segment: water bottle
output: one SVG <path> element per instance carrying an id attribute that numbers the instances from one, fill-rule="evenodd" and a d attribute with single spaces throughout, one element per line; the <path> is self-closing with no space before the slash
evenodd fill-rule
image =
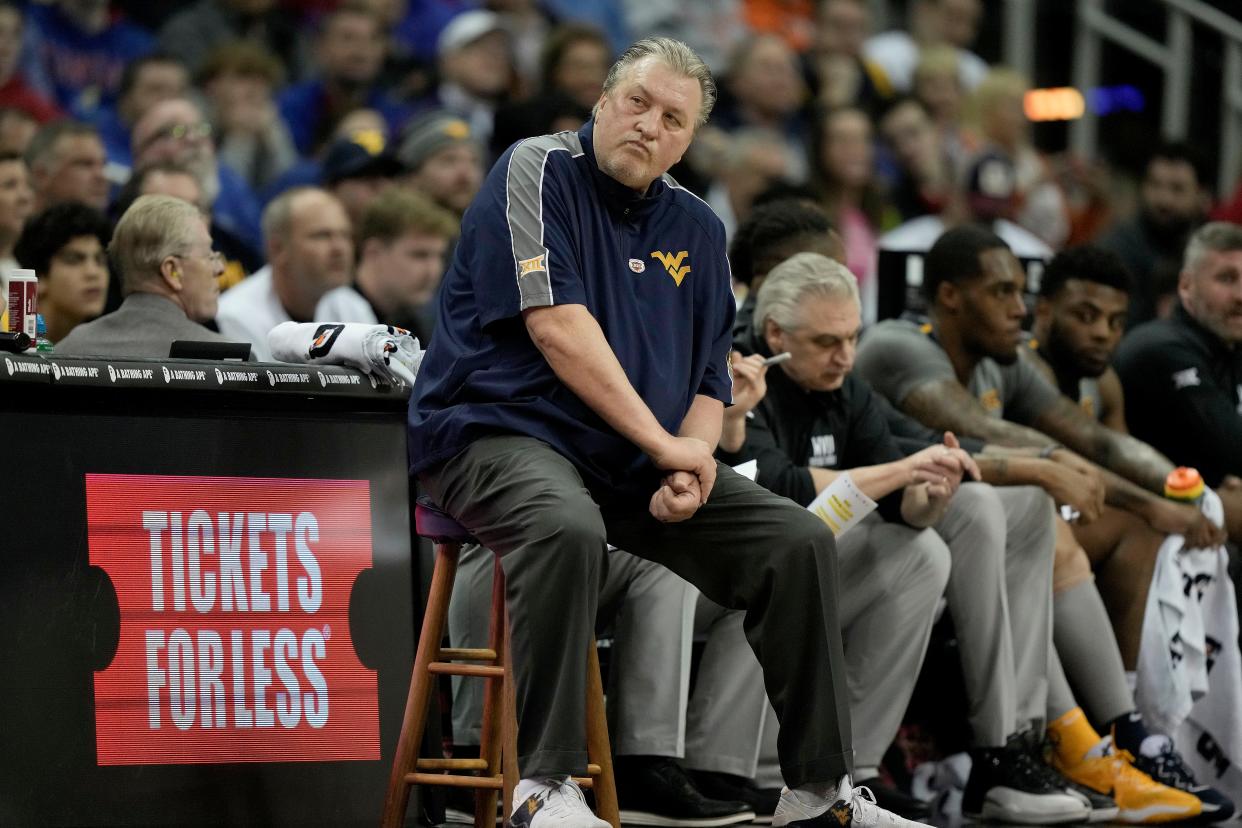
<path id="1" fill-rule="evenodd" d="M 53 344 L 48 338 L 46 334 L 46 324 L 42 314 L 38 314 L 36 318 L 36 328 L 35 351 L 40 354 L 50 355 L 53 351 Z"/>

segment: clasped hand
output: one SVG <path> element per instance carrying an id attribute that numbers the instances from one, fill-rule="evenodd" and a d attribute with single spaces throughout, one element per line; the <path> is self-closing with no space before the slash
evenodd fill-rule
<path id="1" fill-rule="evenodd" d="M 709 445 L 705 441 L 687 437 L 674 437 L 662 452 L 651 456 L 656 467 L 669 472 L 663 479 L 661 485 L 652 496 L 649 506 L 650 513 L 661 522 L 679 522 L 690 518 L 708 498 L 716 479 L 716 463 Z"/>

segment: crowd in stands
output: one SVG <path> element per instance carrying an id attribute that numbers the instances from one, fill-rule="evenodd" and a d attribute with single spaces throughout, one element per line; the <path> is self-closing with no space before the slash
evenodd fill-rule
<path id="1" fill-rule="evenodd" d="M 671 176 L 707 203 L 723 224 L 737 309 L 734 391 L 717 457 L 730 465 L 757 459 L 759 485 L 806 506 L 843 469 L 880 505 L 879 517 L 840 541 L 843 634 L 859 777 L 889 810 L 922 819 L 928 812 L 884 763 L 913 691 L 942 595 L 958 633 L 972 764 L 961 809 L 976 818 L 1048 824 L 1103 817 L 1137 823 L 1229 817 L 1230 799 L 1196 780 L 1168 736 L 1146 730 L 1132 691 L 1156 555 L 1171 534 L 1200 547 L 1242 542 L 1242 232 L 1242 192 L 1216 205 L 1207 160 L 1192 144 L 1160 142 L 1141 173 L 1134 210 L 1116 210 L 1100 160 L 1045 156 L 1022 106 L 1031 81 L 972 52 L 986 6 L 981 0 L 910 0 L 901 26 L 879 32 L 870 0 L 170 0 L 157 4 L 95 0 L 0 1 L 0 268 L 29 267 L 39 278 L 38 308 L 57 354 L 166 357 L 172 339 L 248 342 L 254 359 L 268 360 L 267 331 L 287 320 L 394 324 L 434 341 L 440 279 L 455 257 L 463 216 L 510 145 L 532 136 L 583 128 L 615 58 L 632 40 L 658 33 L 687 42 L 717 75 L 721 99 Z M 599 614 L 617 633 L 610 692 L 620 793 L 630 823 L 721 826 L 774 811 L 778 794 L 763 784 L 759 761 L 774 722 L 741 622 L 659 566 L 615 552 Z M 491 555 L 464 557 L 449 631 L 458 647 L 485 637 Z M 1195 466 L 1224 502 L 1225 526 L 1159 495 L 1172 465 Z M 966 452 L 978 481 L 944 493 L 910 484 L 923 456 L 947 449 Z M 480 698 L 456 689 L 453 732 L 458 756 L 477 746 Z M 695 637 L 708 643 L 690 696 L 689 657 Z M 768 369 L 762 359 L 788 351 L 788 363 Z"/>

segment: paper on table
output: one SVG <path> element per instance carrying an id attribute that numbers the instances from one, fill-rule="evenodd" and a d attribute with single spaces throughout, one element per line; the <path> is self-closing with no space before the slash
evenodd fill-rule
<path id="1" fill-rule="evenodd" d="M 829 527 L 835 536 L 840 536 L 857 524 L 878 507 L 877 503 L 860 491 L 854 483 L 847 472 L 837 476 L 829 486 L 815 498 L 807 508 L 823 520 Z"/>

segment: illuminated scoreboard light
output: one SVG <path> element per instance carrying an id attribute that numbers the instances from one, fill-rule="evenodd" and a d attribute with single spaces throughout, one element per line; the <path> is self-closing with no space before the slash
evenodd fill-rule
<path id="1" fill-rule="evenodd" d="M 1046 122 L 1075 120 L 1084 116 L 1088 111 L 1097 116 L 1105 116 L 1122 112 L 1143 112 L 1146 102 L 1142 92 L 1132 85 L 1119 85 L 1093 88 L 1085 94 L 1074 87 L 1043 88 L 1030 90 L 1025 94 L 1023 104 L 1025 116 L 1032 122 Z"/>

